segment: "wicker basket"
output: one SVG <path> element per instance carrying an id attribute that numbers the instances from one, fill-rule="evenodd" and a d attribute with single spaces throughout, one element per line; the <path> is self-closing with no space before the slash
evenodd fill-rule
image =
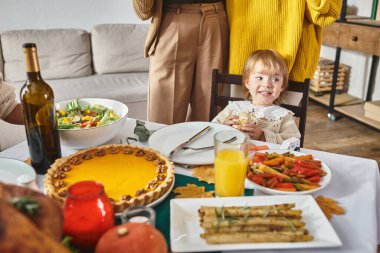
<path id="1" fill-rule="evenodd" d="M 320 58 L 317 69 L 314 74 L 314 76 L 310 83 L 310 89 L 316 93 L 321 93 L 331 91 L 334 69 L 334 61 L 324 58 Z M 336 90 L 340 92 L 347 90 L 348 83 L 350 72 L 350 67 L 341 63 L 339 67 Z"/>

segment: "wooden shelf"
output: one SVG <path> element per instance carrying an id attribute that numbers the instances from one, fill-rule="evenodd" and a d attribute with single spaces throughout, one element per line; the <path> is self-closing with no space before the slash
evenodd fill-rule
<path id="1" fill-rule="evenodd" d="M 376 27 L 380 27 L 380 20 L 373 20 L 366 18 L 347 18 L 347 23 L 362 25 L 364 24 L 365 25 Z"/>
<path id="2" fill-rule="evenodd" d="M 337 94 L 335 95 L 334 106 L 351 105 L 358 104 L 362 104 L 364 101 L 355 97 L 352 96 L 346 93 L 341 93 L 343 94 Z M 326 94 L 319 96 L 315 96 L 312 91 L 310 91 L 309 96 L 311 99 L 324 105 L 329 106 L 330 100 L 330 94 Z"/>
<path id="3" fill-rule="evenodd" d="M 341 94 L 336 94 L 334 106 L 335 104 L 334 110 L 340 113 L 356 120 L 372 127 L 380 131 L 380 122 L 371 119 L 364 116 L 364 101 L 357 98 L 349 95 L 345 93 Z M 329 105 L 330 94 L 326 94 L 321 96 L 316 96 L 310 92 L 310 99 L 317 102 L 327 106 Z"/>
<path id="4" fill-rule="evenodd" d="M 377 129 L 380 130 L 380 122 L 373 120 L 364 116 L 364 104 L 356 104 L 358 105 L 353 105 L 337 107 L 335 109 L 336 111 L 361 122 Z"/>
<path id="5" fill-rule="evenodd" d="M 330 26 L 323 29 L 322 42 L 325 45 L 336 48 L 334 67 L 334 74 L 335 78 L 333 85 L 337 87 L 337 71 L 339 66 L 341 51 L 342 49 L 355 51 L 372 55 L 371 70 L 369 76 L 369 80 L 367 88 L 366 98 L 367 102 L 372 100 L 372 95 L 376 81 L 376 72 L 378 67 L 380 54 L 380 46 L 379 42 L 380 34 L 380 21 L 356 16 L 348 16 L 347 8 L 347 0 L 342 0 L 342 10 L 339 20 Z M 380 130 L 380 122 L 377 122 L 364 116 L 364 102 L 358 99 L 345 94 L 331 94 L 335 97 L 334 104 L 330 104 L 330 95 L 318 97 L 311 93 L 310 98 L 329 107 L 329 119 L 336 119 L 334 112 L 338 112 Z M 374 11 L 372 6 L 372 19 Z M 378 0 L 372 1 L 376 4 Z"/>

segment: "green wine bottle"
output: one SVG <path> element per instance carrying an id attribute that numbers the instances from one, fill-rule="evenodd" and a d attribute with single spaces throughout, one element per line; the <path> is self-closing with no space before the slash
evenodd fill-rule
<path id="1" fill-rule="evenodd" d="M 27 76 L 26 81 L 20 92 L 20 98 L 23 106 L 25 123 L 26 134 L 32 165 L 38 174 L 45 174 L 49 167 L 56 159 L 61 157 L 61 151 L 59 135 L 56 119 L 54 97 L 52 89 L 41 77 L 36 45 L 33 43 L 25 43 L 23 47 L 24 52 Z"/>

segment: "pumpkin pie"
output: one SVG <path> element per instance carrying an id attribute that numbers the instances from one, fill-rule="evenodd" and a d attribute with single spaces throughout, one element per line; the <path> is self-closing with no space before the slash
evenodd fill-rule
<path id="1" fill-rule="evenodd" d="M 138 147 L 120 144 L 106 145 L 82 150 L 70 156 L 58 159 L 55 162 L 47 172 L 44 183 L 47 195 L 57 199 L 62 205 L 67 195 L 67 188 L 71 185 L 77 182 L 87 180 L 93 180 L 101 182 L 104 186 L 105 191 L 107 195 L 112 201 L 115 212 L 120 212 L 131 206 L 138 205 L 147 205 L 156 200 L 170 190 L 174 180 L 174 165 L 164 156 L 150 148 L 144 147 Z"/>

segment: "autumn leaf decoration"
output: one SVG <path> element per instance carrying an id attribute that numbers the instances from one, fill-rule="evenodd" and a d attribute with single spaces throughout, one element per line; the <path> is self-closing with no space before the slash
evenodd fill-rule
<path id="1" fill-rule="evenodd" d="M 345 212 L 345 210 L 334 200 L 333 199 L 324 197 L 320 195 L 316 199 L 316 201 L 322 210 L 326 217 L 330 220 L 332 219 L 333 214 L 336 215 L 343 215 Z"/>
<path id="2" fill-rule="evenodd" d="M 29 165 L 33 165 L 32 164 L 31 158 L 27 158 L 24 162 Z"/>
<path id="3" fill-rule="evenodd" d="M 203 181 L 208 183 L 209 184 L 214 184 L 214 168 L 211 166 L 205 167 L 207 166 L 202 166 L 204 167 L 197 167 L 193 168 L 193 172 L 192 175 L 197 178 L 198 178 L 199 181 Z"/>
<path id="4" fill-rule="evenodd" d="M 174 189 L 173 191 L 175 194 L 177 199 L 178 198 L 207 198 L 214 197 L 214 191 L 211 191 L 205 192 L 205 187 L 200 187 L 194 184 L 188 184 L 185 186 L 181 186 Z"/>

